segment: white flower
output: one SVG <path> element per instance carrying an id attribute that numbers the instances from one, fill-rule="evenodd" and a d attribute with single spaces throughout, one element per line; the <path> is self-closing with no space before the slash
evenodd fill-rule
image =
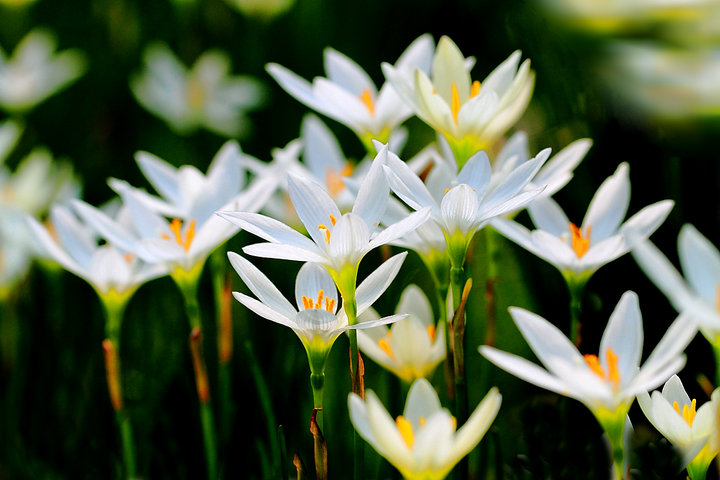
<path id="1" fill-rule="evenodd" d="M 528 206 L 528 212 L 537 230 L 531 231 L 514 221 L 500 218 L 492 221 L 492 226 L 509 239 L 557 267 L 566 277 L 570 276 L 585 281 L 601 266 L 627 253 L 631 247 L 628 237 L 647 238 L 663 223 L 674 203 L 669 200 L 661 201 L 644 208 L 622 224 L 629 204 L 630 187 L 627 163 L 622 163 L 613 175 L 604 181 L 594 196 L 580 227 L 570 222 L 558 204 L 550 198 L 538 198 Z"/>
<path id="2" fill-rule="evenodd" d="M 409 391 L 403 414 L 394 420 L 372 390 L 368 390 L 364 400 L 354 393 L 350 394 L 348 400 L 351 421 L 360 436 L 366 440 L 377 452 L 395 466 L 406 480 L 440 480 L 446 477 L 455 465 L 479 443 L 498 413 L 502 398 L 497 389 L 493 387 L 461 428 L 457 429 L 456 421 L 447 409 L 442 408 L 437 393 L 426 379 L 420 378 L 413 383 Z"/>
<path id="3" fill-rule="evenodd" d="M 689 472 L 694 469 L 702 473 L 703 477 L 691 475 L 691 478 L 703 478 L 709 465 L 718 452 L 718 411 L 720 407 L 720 390 L 715 390 L 710 401 L 697 408 L 696 400 L 689 397 L 677 375 L 673 375 L 663 386 L 662 392 L 656 391 L 650 395 L 646 392 L 638 395 L 638 403 L 648 419 L 682 454 L 683 466 L 687 466 Z"/>
<path id="4" fill-rule="evenodd" d="M 34 218 L 28 216 L 26 219 L 43 250 L 55 261 L 67 270 L 88 282 L 97 292 L 100 297 L 106 300 L 113 298 L 126 299 L 141 285 L 150 280 L 167 274 L 167 269 L 160 265 L 148 264 L 126 251 L 121 250 L 110 244 L 99 245 L 97 232 L 88 225 L 83 223 L 66 207 L 56 205 L 51 208 L 50 221 L 51 230 L 42 225 Z M 120 210 L 116 218 L 118 222 L 125 224 L 127 212 Z"/>
<path id="5" fill-rule="evenodd" d="M 349 325 L 347 317 L 340 307 L 340 301 L 335 284 L 325 269 L 316 264 L 307 263 L 302 266 L 296 278 L 295 294 L 297 307 L 292 306 L 263 273 L 240 255 L 229 251 L 228 256 L 233 267 L 246 285 L 257 299 L 239 292 L 232 292 L 236 299 L 259 316 L 290 328 L 296 333 L 306 349 L 313 373 L 321 373 L 324 369 L 325 362 L 334 341 L 344 332 L 350 329 L 362 329 L 394 322 L 406 316 L 401 314 L 365 322 Z M 396 276 L 406 256 L 406 252 L 391 257 L 366 278 L 357 288 L 356 295 L 357 309 L 359 313 L 365 311 L 385 291 Z"/>
<path id="6" fill-rule="evenodd" d="M 0 125 L 0 296 L 9 291 L 23 279 L 29 270 L 33 257 L 40 253 L 40 246 L 27 224 L 26 217 L 29 215 L 37 219 L 43 218 L 52 203 L 64 203 L 79 195 L 80 186 L 69 163 L 55 161 L 47 148 L 35 147 L 17 166 L 14 172 L 5 167 L 3 163 L 22 133 L 22 128 L 16 122 L 6 121 Z"/>
<path id="7" fill-rule="evenodd" d="M 446 355 L 444 328 L 436 329 L 431 306 L 426 296 L 417 285 L 409 285 L 402 293 L 395 312 L 399 314 L 407 313 L 408 317 L 395 323 L 390 327 L 379 327 L 358 331 L 358 346 L 367 356 L 405 381 L 410 382 L 418 378 L 429 376 Z M 364 323 L 367 319 L 378 317 L 374 310 L 368 310 L 359 320 Z"/>
<path id="8" fill-rule="evenodd" d="M 397 69 L 386 63 L 382 66 L 385 76 L 405 102 L 411 106 L 416 115 L 437 131 L 443 134 L 452 147 L 461 166 L 473 154 L 488 147 L 504 134 L 518 119 L 528 105 L 534 85 L 534 76 L 528 59 L 518 66 L 521 54 L 517 51 L 501 64 L 482 82 L 472 81 L 469 72 L 473 63 L 467 61 L 458 48 L 448 37 L 444 36 L 439 41 L 433 58 L 431 78 L 419 68 L 412 71 Z"/>
<path id="9" fill-rule="evenodd" d="M 290 197 L 298 215 L 311 238 L 307 237 L 277 220 L 258 214 L 228 211 L 218 212 L 221 216 L 244 230 L 259 236 L 270 242 L 247 246 L 242 250 L 249 255 L 271 258 L 320 263 L 325 267 L 336 282 L 343 296 L 350 294 L 354 285 L 359 262 L 370 250 L 394 240 L 413 230 L 427 220 L 429 212 L 425 210 L 416 212 L 386 228 L 381 230 L 379 226 L 389 200 L 389 188 L 381 167 L 388 155 L 386 146 L 375 159 L 359 190 L 351 211 L 343 214 L 323 186 L 307 178 L 290 174 L 288 180 Z"/>
<path id="10" fill-rule="evenodd" d="M 636 396 L 660 385 L 684 366 L 686 359 L 682 353 L 697 332 L 688 316 L 681 316 L 675 320 L 643 365 L 639 366 L 643 348 L 643 326 L 637 295 L 629 290 L 622 297 L 611 315 L 601 340 L 598 355 L 581 355 L 573 343 L 556 327 L 542 317 L 520 308 L 511 307 L 509 311 L 516 325 L 545 369 L 521 357 L 487 346 L 480 346 L 480 353 L 497 366 L 530 383 L 562 395 L 577 399 L 588 407 L 604 426 L 609 422 L 623 422 L 628 410 Z"/>
<path id="11" fill-rule="evenodd" d="M 260 106 L 264 98 L 264 89 L 258 80 L 248 76 L 231 76 L 231 61 L 226 53 L 218 50 L 205 51 L 188 70 L 165 44 L 155 43 L 147 48 L 144 55 L 145 69 L 131 79 L 130 84 L 133 93 L 141 105 L 157 116 L 163 119 L 173 130 L 180 134 L 189 134 L 200 128 L 205 128 L 222 136 L 233 137 L 243 135 L 250 126 L 244 113 Z"/>
<path id="12" fill-rule="evenodd" d="M 206 176 L 194 167 L 187 165 L 177 168 L 148 153 L 139 152 L 137 156 L 138 165 L 161 197 L 153 196 L 122 181 L 112 180 L 110 185 L 117 190 L 129 210 L 136 233 L 129 231 L 108 218 L 99 211 L 88 206 L 78 205 L 79 213 L 111 242 L 151 263 L 168 263 L 172 269 L 188 272 L 201 268 L 209 254 L 237 232 L 238 228 L 213 214 L 218 210 L 235 209 L 246 211 L 257 211 L 275 190 L 281 172 L 269 171 L 267 175 L 254 179 L 245 189 L 245 172 L 241 165 L 241 153 L 236 142 L 228 141 L 214 157 Z"/>
<path id="13" fill-rule="evenodd" d="M 40 29 L 34 29 L 23 38 L 9 57 L 0 48 L 0 108 L 10 112 L 24 112 L 32 109 L 37 105 L 58 91 L 68 86 L 84 73 L 86 66 L 85 56 L 77 50 L 66 50 L 55 54 L 56 44 L 55 38 L 48 32 Z"/>
<path id="14" fill-rule="evenodd" d="M 386 83 L 378 91 L 374 83 L 363 69 L 346 56 L 328 47 L 324 53 L 325 66 L 327 77 L 316 77 L 311 84 L 282 66 L 272 63 L 267 65 L 267 71 L 284 89 L 303 104 L 340 122 L 351 128 L 364 143 L 368 151 L 372 151 L 371 139 L 377 139 L 384 143 L 388 141 L 391 133 L 412 114 L 410 108 L 401 101 L 393 87 Z M 423 71 L 429 70 L 433 47 L 432 37 L 423 34 L 408 47 L 395 64 L 395 68 L 403 72 L 417 68 Z"/>
<path id="15" fill-rule="evenodd" d="M 656 285 L 668 298 L 677 311 L 687 313 L 698 323 L 703 334 L 714 346 L 720 343 L 720 312 L 718 308 L 720 304 L 720 253 L 713 244 L 690 224 L 684 224 L 678 237 L 678 250 L 680 262 L 685 279 L 662 253 L 649 240 L 633 244 L 632 254 L 641 268 Z"/>
<path id="16" fill-rule="evenodd" d="M 430 208 L 432 220 L 443 233 L 449 252 L 450 257 L 454 264 L 463 264 L 466 250 L 476 231 L 482 228 L 493 218 L 518 209 L 526 205 L 541 192 L 543 188 L 527 188 L 528 185 L 550 153 L 546 150 L 533 159 L 520 165 L 495 185 L 491 185 L 492 171 L 486 152 L 478 152 L 467 161 L 459 173 L 455 174 L 446 167 L 433 168 L 425 183 L 403 162 L 393 154 L 388 155 L 386 170 L 391 187 L 398 197 L 414 209 Z M 437 235 L 430 231 L 430 239 L 436 239 Z"/>

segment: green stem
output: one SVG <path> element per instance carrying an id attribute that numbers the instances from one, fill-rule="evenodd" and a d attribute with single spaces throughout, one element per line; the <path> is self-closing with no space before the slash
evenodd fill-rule
<path id="1" fill-rule="evenodd" d="M 232 423 L 231 392 L 231 362 L 233 353 L 232 346 L 232 316 L 231 307 L 232 303 L 231 282 L 226 266 L 227 258 L 223 249 L 218 249 L 210 257 L 210 262 L 217 320 L 218 362 L 218 379 L 220 426 L 220 437 L 222 445 L 227 445 L 230 435 L 230 427 Z"/>
<path id="2" fill-rule="evenodd" d="M 582 310 L 582 301 L 584 293 L 585 281 L 574 277 L 566 277 L 570 298 L 569 306 L 570 314 L 570 326 L 569 337 L 575 346 L 579 346 L 581 342 L 581 322 L 580 318 Z"/>
<path id="3" fill-rule="evenodd" d="M 325 376 L 324 372 L 319 373 L 311 373 L 311 383 L 313 394 L 313 407 L 322 411 L 323 407 L 323 391 Z M 317 418 L 318 425 L 322 430 L 323 426 L 323 417 L 322 412 Z"/>
<path id="4" fill-rule="evenodd" d="M 357 339 L 357 333 L 355 329 L 348 330 L 349 337 L 350 359 L 350 366 L 352 382 L 352 391 L 364 399 L 364 391 L 362 375 L 359 362 L 360 360 Z M 353 449 L 354 461 L 353 476 L 354 480 L 359 480 L 364 479 L 364 444 L 362 439 L 354 428 L 353 430 Z M 357 322 L 357 305 L 355 297 L 354 282 L 352 292 L 341 292 L 343 300 L 343 306 L 348 319 L 348 325 L 355 325 Z"/>
<path id="5" fill-rule="evenodd" d="M 106 340 L 103 344 L 105 352 L 107 379 L 111 402 L 115 412 L 115 417 L 121 439 L 123 465 L 126 478 L 132 479 L 137 477 L 136 455 L 133 430 L 129 415 L 124 405 L 122 389 L 122 381 L 120 355 L 122 320 L 126 304 L 126 300 L 116 301 L 106 296 L 101 297 L 106 315 L 105 331 L 106 335 Z"/>
<path id="6" fill-rule="evenodd" d="M 199 410 L 202 429 L 208 480 L 214 480 L 218 479 L 217 452 L 213 411 L 210 399 L 210 394 L 202 345 L 202 324 L 197 294 L 199 275 L 192 276 L 188 275 L 180 281 L 174 277 L 183 295 L 191 331 L 191 348 L 193 359 L 199 403 Z M 188 274 L 190 272 L 182 272 Z"/>
<path id="7" fill-rule="evenodd" d="M 465 326 L 465 318 L 464 311 L 460 312 L 464 285 L 465 287 L 465 274 L 463 266 L 452 265 L 451 270 L 451 285 L 453 297 L 453 310 L 454 314 L 450 330 L 452 332 L 453 360 L 455 387 L 455 414 L 458 425 L 464 425 L 467 418 L 468 402 L 466 384 L 466 375 L 464 362 L 465 338 L 464 332 Z M 456 465 L 457 479 L 463 480 L 468 478 L 468 464 L 466 456 Z"/>

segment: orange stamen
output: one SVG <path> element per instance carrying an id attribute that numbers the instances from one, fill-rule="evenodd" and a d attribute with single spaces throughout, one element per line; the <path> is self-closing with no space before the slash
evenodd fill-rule
<path id="1" fill-rule="evenodd" d="M 317 302 L 313 297 L 309 297 L 304 295 L 301 298 L 303 305 L 303 310 L 314 309 L 323 309 L 331 313 L 334 313 L 335 299 L 325 296 L 325 292 L 322 289 L 318 291 L 317 298 Z"/>
<path id="2" fill-rule="evenodd" d="M 390 334 L 388 331 L 388 335 L 386 338 L 382 338 L 378 340 L 378 345 L 390 358 L 395 359 L 394 354 L 391 347 L 389 343 Z"/>
<path id="3" fill-rule="evenodd" d="M 689 426 L 692 426 L 696 413 L 696 399 L 692 399 L 692 400 L 690 405 L 686 404 L 683 405 L 682 412 L 681 411 L 677 402 L 678 401 L 673 401 L 673 407 L 677 413 L 681 415 L 686 422 L 687 422 Z"/>
<path id="4" fill-rule="evenodd" d="M 408 447 L 412 447 L 414 442 L 414 435 L 413 431 L 412 424 L 402 416 L 398 416 L 396 419 L 396 424 L 399 431 L 403 439 Z"/>
<path id="5" fill-rule="evenodd" d="M 335 226 L 337 221 L 335 216 L 331 214 L 330 213 L 329 217 L 332 225 Z"/>
<path id="6" fill-rule="evenodd" d="M 183 238 L 182 227 L 183 222 L 179 219 L 175 218 L 170 223 L 169 227 L 174 236 L 174 240 L 187 252 L 189 249 L 195 234 L 195 227 L 196 223 L 195 220 L 191 220 L 185 232 L 185 238 Z M 168 240 L 171 240 L 170 236 L 162 233 L 161 238 Z"/>
<path id="7" fill-rule="evenodd" d="M 456 83 L 454 81 L 451 86 L 451 110 L 455 124 L 458 125 L 458 114 L 461 106 L 461 102 L 459 96 Z"/>
<path id="8" fill-rule="evenodd" d="M 354 170 L 353 164 L 346 163 L 342 170 L 339 172 L 331 168 L 326 169 L 326 184 L 328 192 L 333 197 L 335 197 L 342 192 L 345 187 L 343 178 L 351 176 Z"/>
<path id="9" fill-rule="evenodd" d="M 428 334 L 432 343 L 433 342 L 435 341 L 436 333 L 436 329 L 435 325 L 428 325 L 427 330 Z"/>
<path id="10" fill-rule="evenodd" d="M 591 354 L 587 354 L 583 356 L 591 371 L 603 379 L 610 381 L 616 390 L 618 388 L 620 380 L 620 374 L 617 366 L 618 358 L 612 349 L 606 349 L 607 369 L 607 374 L 604 370 L 597 356 Z"/>
<path id="11" fill-rule="evenodd" d="M 481 83 L 477 80 L 474 80 L 471 86 L 470 98 L 472 98 L 478 95 L 480 91 L 481 87 Z"/>
<path id="12" fill-rule="evenodd" d="M 372 117 L 375 115 L 375 109 L 373 99 L 371 93 L 369 89 L 364 89 L 360 95 L 360 99 L 364 104 L 368 110 Z"/>
<path id="13" fill-rule="evenodd" d="M 317 228 L 320 230 L 324 230 L 325 232 L 325 238 L 326 242 L 330 243 L 330 231 L 328 227 L 323 224 L 319 224 Z"/>
<path id="14" fill-rule="evenodd" d="M 591 226 L 587 227 L 585 236 L 583 236 L 581 229 L 574 224 L 575 223 L 570 222 L 571 240 L 571 244 L 572 248 L 578 257 L 581 258 L 589 249 L 590 244 Z"/>

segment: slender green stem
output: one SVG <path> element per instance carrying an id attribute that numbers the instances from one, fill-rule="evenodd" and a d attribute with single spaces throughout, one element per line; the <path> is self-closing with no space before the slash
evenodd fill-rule
<path id="1" fill-rule="evenodd" d="M 311 383 L 313 394 L 313 407 L 316 409 L 323 410 L 323 391 L 325 376 L 324 372 L 319 373 L 311 373 Z M 317 418 L 318 427 L 319 426 L 321 430 L 323 427 L 323 417 L 322 412 Z"/>
<path id="2" fill-rule="evenodd" d="M 216 480 L 218 476 L 218 466 L 214 419 L 211 401 L 205 361 L 202 345 L 202 325 L 197 293 L 199 275 L 185 277 L 180 281 L 174 277 L 183 294 L 191 332 L 190 340 L 199 402 L 199 410 L 202 428 L 208 480 Z"/>
<path id="3" fill-rule="evenodd" d="M 579 346 L 581 342 L 581 322 L 582 302 L 586 281 L 570 276 L 566 278 L 570 297 L 569 307 L 570 313 L 570 324 L 569 339 L 577 346 Z"/>
<path id="4" fill-rule="evenodd" d="M 465 319 L 463 297 L 463 291 L 465 284 L 465 274 L 463 266 L 452 265 L 450 274 L 453 299 L 453 309 L 454 313 L 450 328 L 452 336 L 455 396 L 455 415 L 459 425 L 463 425 L 467 419 L 468 404 L 466 375 L 464 362 L 465 338 L 464 332 L 465 326 Z M 455 470 L 459 480 L 468 479 L 468 463 L 465 456 L 458 464 Z"/>
<path id="5" fill-rule="evenodd" d="M 115 412 L 115 417 L 121 439 L 123 465 L 126 478 L 132 479 L 137 477 L 136 454 L 133 429 L 129 415 L 124 405 L 122 389 L 122 382 L 120 354 L 122 320 L 126 304 L 126 299 L 117 301 L 112 295 L 102 297 L 106 318 L 105 329 L 106 339 L 103 343 L 105 358 L 108 388 L 112 405 Z"/>
<path id="6" fill-rule="evenodd" d="M 352 382 L 352 391 L 364 399 L 364 390 L 357 339 L 357 333 L 355 329 L 348 330 L 349 342 L 350 367 Z M 354 480 L 359 480 L 364 479 L 364 444 L 356 430 L 353 430 L 353 449 L 354 461 L 353 476 Z M 348 325 L 355 325 L 357 322 L 357 306 L 355 295 L 354 282 L 352 282 L 352 291 L 341 291 L 343 302 L 343 306 L 348 319 Z"/>
<path id="7" fill-rule="evenodd" d="M 233 340 L 232 313 L 231 308 L 232 304 L 231 281 L 226 267 L 227 258 L 223 249 L 218 249 L 211 255 L 210 260 L 217 321 L 218 365 L 218 379 L 220 440 L 222 445 L 226 445 L 229 440 L 232 422 L 231 393 L 231 363 L 233 352 Z"/>

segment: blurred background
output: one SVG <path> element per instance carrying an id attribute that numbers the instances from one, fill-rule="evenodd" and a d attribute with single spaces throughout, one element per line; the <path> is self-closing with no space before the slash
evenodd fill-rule
<path id="1" fill-rule="evenodd" d="M 12 171 L 36 146 L 44 146 L 59 160 L 72 165 L 84 200 L 97 206 L 113 197 L 106 178 L 117 177 L 139 186 L 148 186 L 134 160 L 135 151 L 146 150 L 177 166 L 191 163 L 203 171 L 227 137 L 238 137 L 243 151 L 263 160 L 298 136 L 301 120 L 309 110 L 280 89 L 263 69 L 267 62 L 277 62 L 307 79 L 323 74 L 323 48 L 332 47 L 358 62 L 379 85 L 383 82 L 380 62 L 393 62 L 412 40 L 424 33 L 450 36 L 466 55 L 476 57 L 473 78 L 482 78 L 517 48 L 530 60 L 537 76 L 532 103 L 515 129 L 527 131 L 533 154 L 548 146 L 557 151 L 577 138 L 592 138 L 593 146 L 569 184 L 555 196 L 573 222 L 579 223 L 596 188 L 623 162 L 629 162 L 632 191 L 629 214 L 666 197 L 677 202 L 669 218 L 651 239 L 677 265 L 676 241 L 681 224 L 691 223 L 716 244 L 720 241 L 719 173 L 716 142 L 720 129 L 720 19 L 714 2 L 551 0 L 466 1 L 198 0 L 76 0 L 72 2 L 1 0 L 0 5 L 0 45 L 6 58 L 30 31 L 41 26 L 56 37 L 59 51 L 73 49 L 83 53 L 86 69 L 78 79 L 31 109 L 4 108 L 0 120 L 17 119 L 25 130 L 4 164 Z M 120 478 L 119 442 L 108 398 L 102 354 L 103 315 L 95 294 L 85 282 L 62 270 L 37 264 L 4 296 L 0 332 L 0 479 Z M 128 305 L 123 329 L 123 366 L 127 403 L 135 429 L 139 466 L 144 478 L 204 478 L 204 463 L 182 298 L 168 277 L 144 285 Z M 312 398 L 304 352 L 292 331 L 248 314 L 234 303 L 233 414 L 222 428 L 230 433 L 220 452 L 225 478 L 272 478 L 279 451 L 276 426 L 281 425 L 290 459 L 295 452 L 311 466 L 313 441 L 308 429 Z M 490 478 L 607 478 L 607 457 L 600 430 L 590 413 L 578 404 L 538 390 L 492 367 L 488 384 L 499 384 L 504 404 L 490 433 L 469 461 Z M 130 90 L 130 79 L 142 70 L 146 46 L 163 41 L 187 67 L 210 48 L 227 52 L 233 74 L 256 78 L 261 102 L 249 109 L 244 128 L 236 135 L 222 135 L 201 127 L 180 131 L 142 106 Z M 529 354 L 505 310 L 508 305 L 524 306 L 566 328 L 568 296 L 562 276 L 550 265 L 503 240 L 497 291 L 500 347 Z M 646 356 L 677 314 L 628 255 L 598 271 L 588 284 L 583 313 L 583 349 L 594 354 L 608 316 L 626 289 L 638 292 L 644 317 Z M 339 339 L 328 362 L 325 423 L 331 478 L 347 478 L 342 468 L 351 459 L 346 401 L 349 384 L 346 339 Z M 636 429 L 633 464 L 640 478 L 674 478 L 671 450 L 635 406 L 630 414 Z M 680 375 L 692 397 L 705 400 L 701 378 L 714 378 L 715 368 L 709 344 L 699 336 L 688 348 L 688 365 Z M 468 340 L 470 378 L 482 369 L 476 346 L 483 342 L 484 272 L 475 270 Z M 406 391 L 386 372 L 367 360 L 366 386 L 383 394 L 391 414 L 399 415 Z M 400 278 L 375 306 L 384 314 L 391 313 L 404 286 L 413 280 L 432 293 L 420 260 L 411 253 Z M 214 309 L 209 275 L 200 284 L 208 359 L 216 355 Z M 298 265 L 260 259 L 255 262 L 286 292 L 291 292 Z M 401 158 L 409 158 L 433 139 L 430 129 L 417 119 L 409 120 L 410 138 Z M 327 119 L 348 157 L 362 158 L 365 149 L 348 128 Z M 391 467 L 366 446 L 368 478 L 400 478 Z M 254 238 L 241 232 L 223 250 L 238 251 Z M 560 411 L 568 407 L 577 419 L 563 435 Z M 381 260 L 376 251 L 363 264 L 361 275 Z M 470 388 L 471 407 L 486 394 Z M 261 406 L 265 394 L 274 409 L 274 419 Z M 481 235 L 473 251 L 482 255 Z M 244 288 L 233 273 L 234 290 Z M 442 386 L 441 368 L 433 382 Z"/>

